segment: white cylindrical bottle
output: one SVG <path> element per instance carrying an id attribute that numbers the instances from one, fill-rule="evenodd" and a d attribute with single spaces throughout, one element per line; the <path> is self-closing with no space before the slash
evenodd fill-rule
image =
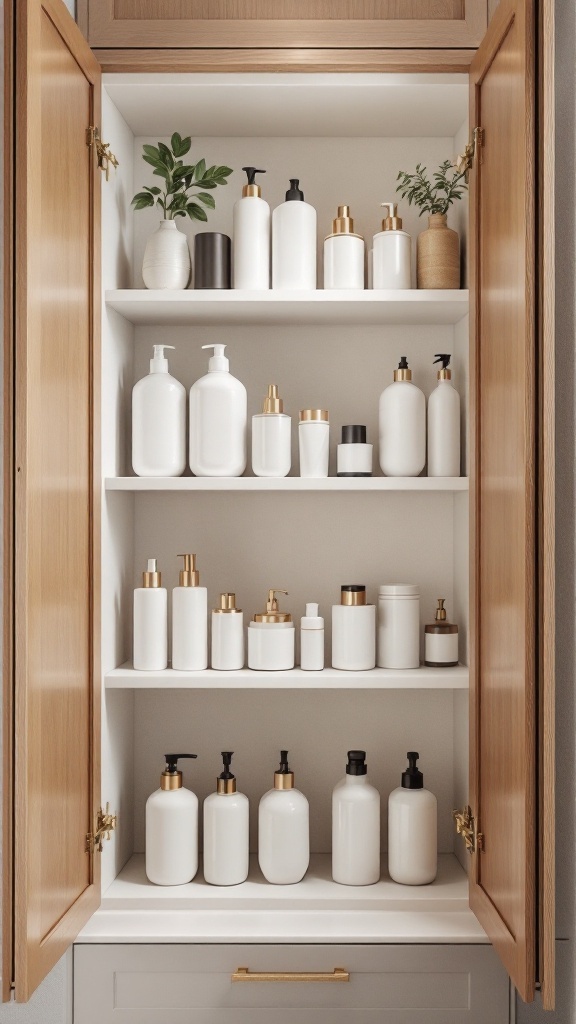
<path id="1" fill-rule="evenodd" d="M 299 290 L 316 290 L 316 266 L 317 258 L 316 249 L 317 217 L 315 209 L 304 201 L 304 194 L 299 188 L 299 179 L 290 179 L 290 188 L 286 193 L 286 201 L 275 209 L 272 216 L 272 289 Z"/>
<path id="2" fill-rule="evenodd" d="M 418 668 L 420 663 L 420 594 L 418 586 L 410 584 L 390 584 L 380 586 L 378 602 L 378 650 L 377 665 L 382 668 L 403 670 Z"/>
<path id="3" fill-rule="evenodd" d="M 451 356 L 447 354 L 439 354 L 434 361 L 442 363 L 442 367 L 437 373 L 438 385 L 428 398 L 428 477 L 460 477 L 460 396 L 451 383 L 451 372 L 448 368 Z"/>
<path id="4" fill-rule="evenodd" d="M 348 752 L 348 760 L 345 777 L 334 787 L 332 799 L 332 877 L 335 882 L 347 885 L 373 885 L 380 879 L 380 794 L 368 781 L 365 751 L 353 750 Z"/>
<path id="5" fill-rule="evenodd" d="M 196 568 L 196 554 L 185 554 L 177 556 L 184 558 L 184 569 L 180 571 L 179 586 L 173 589 L 172 599 L 172 668 L 176 670 L 199 671 L 206 669 L 208 664 L 207 619 L 207 589 L 200 586 L 199 572 Z"/>
<path id="6" fill-rule="evenodd" d="M 167 590 L 161 586 L 161 573 L 157 570 L 157 559 L 148 559 L 148 568 L 143 573 L 143 584 L 141 588 L 136 588 L 134 592 L 133 623 L 133 666 L 135 670 L 154 671 L 161 671 L 167 668 L 168 661 L 167 654 Z"/>
<path id="7" fill-rule="evenodd" d="M 319 607 L 317 603 L 306 603 L 306 615 L 301 618 L 300 649 L 300 669 L 311 671 L 321 671 L 324 667 L 324 619 L 318 615 Z"/>
<path id="8" fill-rule="evenodd" d="M 260 800 L 258 822 L 258 858 L 261 871 L 268 882 L 281 885 L 297 883 L 303 878 L 308 868 L 310 855 L 309 844 L 309 804 L 305 796 L 294 787 L 294 774 L 288 766 L 288 751 L 281 751 L 280 769 L 274 773 L 274 788 L 265 793 Z"/>
<path id="9" fill-rule="evenodd" d="M 182 384 L 168 373 L 168 360 L 164 356 L 164 349 L 175 347 L 166 345 L 153 345 L 154 355 L 150 362 L 150 373 L 135 384 L 132 394 L 132 465 L 134 473 L 141 477 L 161 476 L 170 477 L 183 475 L 186 465 L 186 390 Z"/>
<path id="10" fill-rule="evenodd" d="M 411 285 L 411 237 L 407 232 L 402 230 L 402 218 L 397 216 L 397 203 L 380 203 L 388 209 L 388 215 L 382 220 L 382 230 L 374 235 L 373 244 L 373 255 L 372 288 L 377 289 L 409 289 Z"/>
<path id="11" fill-rule="evenodd" d="M 246 467 L 247 397 L 245 386 L 229 373 L 229 360 L 224 356 L 225 344 L 203 345 L 202 349 L 214 349 L 214 354 L 209 361 L 209 372 L 194 383 L 190 391 L 190 468 L 197 477 L 233 477 L 242 475 Z"/>
<path id="12" fill-rule="evenodd" d="M 444 607 L 445 598 L 439 598 L 435 616 L 435 622 L 425 625 L 425 665 L 440 668 L 454 667 L 458 665 L 458 625 L 448 622 L 446 611 Z"/>
<path id="13" fill-rule="evenodd" d="M 372 467 L 373 445 L 366 443 L 367 434 L 365 425 L 354 424 L 342 426 L 342 443 L 337 446 L 337 477 L 367 477 L 372 475 Z"/>
<path id="14" fill-rule="evenodd" d="M 268 203 L 261 198 L 261 188 L 255 181 L 255 175 L 267 172 L 251 167 L 244 167 L 247 177 L 247 181 L 242 190 L 242 198 L 235 203 L 233 211 L 233 289 L 256 290 L 266 290 L 270 288 L 270 209 Z"/>
<path id="15" fill-rule="evenodd" d="M 285 590 L 269 589 L 266 610 L 255 615 L 248 628 L 248 667 L 253 670 L 272 671 L 284 671 L 294 668 L 295 660 L 295 630 L 291 613 L 281 612 L 278 607 L 277 593 L 288 594 Z"/>
<path id="16" fill-rule="evenodd" d="M 263 412 L 252 417 L 252 466 L 254 474 L 259 477 L 284 477 L 289 473 L 291 466 L 291 417 L 283 412 L 283 402 L 279 395 L 278 386 L 272 383 L 268 388 L 268 393 L 264 401 Z"/>
<path id="17" fill-rule="evenodd" d="M 366 604 L 366 589 L 364 585 L 343 585 L 341 589 L 341 604 L 332 606 L 332 667 L 340 670 L 357 671 L 366 671 L 375 668 L 375 605 Z"/>
<path id="18" fill-rule="evenodd" d="M 329 466 L 329 435 L 330 431 L 328 410 L 319 409 L 305 409 L 300 411 L 299 422 L 299 452 L 300 476 L 306 478 L 323 478 L 328 476 Z"/>
<path id="19" fill-rule="evenodd" d="M 333 221 L 333 229 L 331 234 L 326 237 L 324 244 L 324 289 L 364 289 L 365 244 L 362 236 L 354 233 L 354 224 L 348 206 L 338 206 L 338 216 Z"/>
<path id="20" fill-rule="evenodd" d="M 240 884 L 247 879 L 249 868 L 249 801 L 245 795 L 237 792 L 236 777 L 229 771 L 233 752 L 222 752 L 224 768 L 217 780 L 217 790 L 205 799 L 203 810 L 204 833 L 203 862 L 204 878 L 209 884 L 225 886 Z"/>
<path id="21" fill-rule="evenodd" d="M 160 885 L 180 885 L 192 881 L 198 868 L 198 797 L 182 785 L 182 772 L 177 770 L 178 760 L 182 758 L 197 758 L 195 754 L 165 754 L 166 767 L 160 778 L 160 788 L 150 795 L 146 804 L 146 840 L 145 857 L 146 875 L 152 883 Z"/>
<path id="22" fill-rule="evenodd" d="M 384 475 L 392 477 L 418 476 L 424 467 L 426 459 L 426 419 L 425 398 L 423 392 L 411 382 L 412 376 L 406 357 L 402 356 L 397 370 L 394 371 L 394 382 L 381 393 L 379 407 L 379 437 L 380 465 Z"/>
<path id="23" fill-rule="evenodd" d="M 420 755 L 416 752 L 408 752 L 409 767 L 402 775 L 402 785 L 390 794 L 388 805 L 388 868 L 390 876 L 394 881 L 409 885 L 422 885 L 430 883 L 435 879 L 437 871 L 437 801 L 435 796 L 423 787 L 423 775 L 415 765 Z"/>
<path id="24" fill-rule="evenodd" d="M 220 607 L 212 610 L 211 664 L 213 669 L 223 671 L 241 670 L 244 665 L 244 639 L 243 616 L 242 610 L 237 608 L 235 594 L 229 592 L 220 594 Z"/>

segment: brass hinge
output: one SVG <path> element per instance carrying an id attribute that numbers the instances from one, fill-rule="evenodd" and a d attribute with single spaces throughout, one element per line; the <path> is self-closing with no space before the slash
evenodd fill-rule
<path id="1" fill-rule="evenodd" d="M 103 837 L 110 841 L 110 833 L 116 829 L 117 823 L 117 815 L 111 815 L 109 808 L 109 803 L 107 803 L 105 811 L 101 808 L 99 808 L 96 825 L 96 829 L 94 833 L 90 832 L 86 834 L 86 852 L 91 853 L 103 851 Z"/>
<path id="2" fill-rule="evenodd" d="M 89 126 L 86 130 L 86 145 L 90 147 L 95 147 L 97 156 L 98 167 L 105 172 L 106 180 L 109 181 L 109 175 L 110 167 L 118 167 L 119 163 L 116 157 L 109 148 L 109 144 L 102 141 L 100 135 L 100 129 L 96 126 Z"/>
<path id="3" fill-rule="evenodd" d="M 472 813 L 471 809 L 468 805 L 464 810 L 460 812 L 456 810 L 453 811 L 453 816 L 455 823 L 456 832 L 463 837 L 467 849 L 469 853 L 484 851 L 484 837 L 482 833 L 477 830 L 477 823 Z"/>
<path id="4" fill-rule="evenodd" d="M 466 182 L 468 182 L 470 170 L 473 166 L 475 158 L 484 144 L 484 129 L 481 127 L 475 127 L 472 134 L 472 139 L 466 146 L 464 151 L 454 160 L 454 165 L 459 174 L 464 173 Z"/>

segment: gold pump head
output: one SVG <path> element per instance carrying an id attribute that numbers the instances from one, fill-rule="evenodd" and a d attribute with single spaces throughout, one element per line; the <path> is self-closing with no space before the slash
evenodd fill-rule
<path id="1" fill-rule="evenodd" d="M 180 587 L 195 587 L 199 586 L 200 582 L 199 572 L 196 568 L 196 554 L 179 554 L 178 557 L 184 558 L 184 567 L 179 574 L 179 583 Z"/>
<path id="2" fill-rule="evenodd" d="M 254 615 L 254 621 L 257 622 L 270 624 L 291 622 L 292 618 L 291 613 L 285 612 L 280 612 L 278 606 L 278 600 L 275 595 L 280 593 L 288 596 L 288 591 L 277 589 L 269 589 L 266 610 L 264 613 L 258 613 Z"/>
<path id="3" fill-rule="evenodd" d="M 332 228 L 332 233 L 325 237 L 328 238 L 343 234 L 351 235 L 353 237 L 362 238 L 364 237 L 354 232 L 354 223 L 353 219 L 350 215 L 350 207 L 347 205 L 338 206 L 338 213 L 337 217 L 333 219 Z"/>
<path id="4" fill-rule="evenodd" d="M 268 392 L 263 404 L 263 414 L 279 414 L 283 413 L 283 401 L 279 396 L 279 389 L 277 384 L 270 384 L 268 387 Z"/>
<path id="5" fill-rule="evenodd" d="M 230 592 L 220 593 L 220 607 L 213 609 L 214 613 L 218 614 L 237 613 L 241 613 L 242 610 L 236 607 L 236 598 L 235 593 Z"/>
<path id="6" fill-rule="evenodd" d="M 446 621 L 447 615 L 444 605 L 445 599 L 443 598 L 437 598 L 438 605 L 435 616 L 435 621 L 439 622 L 442 621 Z"/>
<path id="7" fill-rule="evenodd" d="M 388 214 L 382 221 L 382 230 L 402 230 L 402 218 L 397 215 L 397 204 L 392 202 L 384 202 L 379 205 L 383 208 L 388 209 Z"/>
<path id="8" fill-rule="evenodd" d="M 147 570 L 144 571 L 142 575 L 144 588 L 161 588 L 161 572 L 158 571 L 157 566 L 157 558 L 152 559 L 148 559 L 147 566 Z"/>

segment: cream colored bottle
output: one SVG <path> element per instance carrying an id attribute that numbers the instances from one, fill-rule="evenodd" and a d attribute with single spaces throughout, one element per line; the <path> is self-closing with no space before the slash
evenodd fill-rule
<path id="1" fill-rule="evenodd" d="M 324 289 L 364 289 L 365 244 L 363 236 L 354 232 L 354 222 L 351 216 L 349 206 L 338 206 L 338 216 L 333 220 L 332 231 L 325 239 L 324 246 Z"/>
<path id="2" fill-rule="evenodd" d="M 177 556 L 184 558 L 184 567 L 179 574 L 179 586 L 173 589 L 172 618 L 172 668 L 176 670 L 191 671 L 200 671 L 206 669 L 208 664 L 207 620 L 207 589 L 200 586 L 200 576 L 196 566 L 196 554 L 185 554 Z"/>

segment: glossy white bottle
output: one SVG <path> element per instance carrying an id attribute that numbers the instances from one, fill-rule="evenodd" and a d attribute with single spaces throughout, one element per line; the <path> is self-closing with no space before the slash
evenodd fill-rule
<path id="1" fill-rule="evenodd" d="M 435 796 L 423 787 L 423 775 L 415 765 L 420 755 L 416 752 L 408 752 L 409 767 L 402 775 L 401 786 L 390 794 L 388 805 L 388 868 L 390 876 L 394 881 L 409 885 L 422 885 L 431 883 L 436 878 L 437 868 L 437 801 Z"/>
<path id="2" fill-rule="evenodd" d="M 268 203 L 261 198 L 261 189 L 255 180 L 255 175 L 267 172 L 251 167 L 242 167 L 247 175 L 247 181 L 242 190 L 242 198 L 235 203 L 233 211 L 233 289 L 256 290 L 265 290 L 270 288 L 270 209 Z"/>
<path id="3" fill-rule="evenodd" d="M 411 237 L 406 231 L 402 230 L 402 218 L 397 216 L 397 205 L 393 203 L 382 203 L 381 206 L 387 208 L 388 214 L 382 221 L 382 230 L 374 235 L 373 244 L 372 267 L 372 288 L 377 289 L 391 289 L 396 290 L 407 289 L 411 288 Z"/>
<path id="4" fill-rule="evenodd" d="M 143 477 L 159 476 L 170 477 L 182 475 L 186 466 L 186 390 L 182 384 L 168 373 L 168 360 L 164 356 L 164 349 L 175 347 L 166 345 L 153 345 L 154 355 L 150 362 L 150 373 L 135 384 L 132 393 L 132 465 L 134 473 Z"/>
<path id="5" fill-rule="evenodd" d="M 195 382 L 190 391 L 190 468 L 195 475 L 201 477 L 240 477 L 246 468 L 247 396 L 245 386 L 229 373 L 229 360 L 224 356 L 225 344 L 203 345 L 202 349 L 214 349 L 214 354 L 209 361 L 208 373 Z"/>
<path id="6" fill-rule="evenodd" d="M 304 201 L 304 194 L 299 187 L 299 179 L 290 179 L 290 188 L 286 193 L 286 201 L 277 207 L 272 213 L 272 289 L 297 290 L 316 290 L 316 271 L 317 255 L 316 251 L 317 217 L 315 208 Z"/>
<path id="7" fill-rule="evenodd" d="M 334 787 L 332 799 L 332 877 L 335 882 L 347 885 L 373 885 L 380 879 L 380 794 L 368 781 L 365 751 L 353 750 L 348 752 L 348 760 L 345 777 Z"/>
<path id="8" fill-rule="evenodd" d="M 449 354 L 439 354 L 434 361 L 442 363 L 442 368 L 437 371 L 438 384 L 428 399 L 428 477 L 460 477 L 460 397 L 451 382 L 451 372 L 448 368 L 451 358 Z"/>
<path id="9" fill-rule="evenodd" d="M 148 559 L 147 570 L 142 573 L 143 580 L 141 588 L 136 588 L 134 592 L 133 621 L 133 666 L 135 670 L 152 671 L 161 671 L 167 668 L 167 635 L 168 631 L 167 616 L 167 590 L 161 586 L 161 573 L 157 570 L 157 559 Z"/>
<path id="10" fill-rule="evenodd" d="M 332 667 L 340 670 L 357 671 L 366 671 L 375 668 L 376 648 L 376 623 L 375 606 L 366 603 L 366 588 L 362 585 L 346 585 L 341 587 L 341 604 L 332 606 Z"/>
<path id="11" fill-rule="evenodd" d="M 273 884 L 295 884 L 304 877 L 309 865 L 309 804 L 305 796 L 294 787 L 294 773 L 288 768 L 288 751 L 281 751 L 280 769 L 274 775 L 274 788 L 265 793 L 260 800 L 258 822 L 258 857 L 260 868 L 266 880 Z"/>
<path id="12" fill-rule="evenodd" d="M 262 413 L 256 414 L 252 417 L 252 470 L 257 477 L 272 477 L 279 478 L 287 476 L 291 467 L 291 417 L 284 413 L 282 400 L 279 396 L 278 386 L 272 383 L 268 388 L 268 393 L 264 401 Z"/>
<path id="13" fill-rule="evenodd" d="M 291 613 L 279 611 L 277 593 L 287 594 L 287 591 L 270 589 L 268 594 L 266 611 L 256 614 L 248 627 L 248 667 L 253 670 L 274 671 L 284 671 L 294 668 L 295 660 L 295 630 Z"/>
<path id="14" fill-rule="evenodd" d="M 402 355 L 398 368 L 394 372 L 394 382 L 381 393 L 379 405 L 379 458 L 382 471 L 386 476 L 395 477 L 418 476 L 424 468 L 426 457 L 426 419 L 425 398 L 423 392 L 411 382 L 412 376 L 406 357 Z"/>
<path id="15" fill-rule="evenodd" d="M 210 884 L 226 886 L 239 884 L 247 879 L 249 868 L 249 801 L 245 795 L 237 792 L 236 777 L 229 771 L 233 752 L 222 752 L 224 768 L 217 780 L 217 790 L 205 799 L 203 810 L 203 868 L 205 881 Z"/>
<path id="16" fill-rule="evenodd" d="M 198 797 L 182 785 L 182 772 L 176 769 L 180 758 L 197 758 L 195 754 L 165 754 L 166 766 L 160 777 L 160 788 L 150 795 L 146 804 L 146 838 L 145 859 L 146 875 L 151 883 L 168 886 L 185 884 L 193 879 L 198 869 Z"/>
<path id="17" fill-rule="evenodd" d="M 306 478 L 323 478 L 328 477 L 329 469 L 329 456 L 330 428 L 328 411 L 320 409 L 305 409 L 300 411 L 299 418 L 298 438 L 299 444 L 299 462 L 300 476 Z"/>
<path id="18" fill-rule="evenodd" d="M 306 603 L 306 614 L 301 619 L 300 646 L 300 668 L 309 671 L 320 671 L 324 669 L 324 642 L 325 638 L 324 619 L 318 614 L 319 608 L 318 603 Z"/>
<path id="19" fill-rule="evenodd" d="M 179 575 L 179 586 L 174 588 L 172 594 L 172 668 L 176 670 L 197 671 L 206 669 L 208 664 L 207 615 L 207 589 L 200 586 L 199 572 L 196 568 L 196 554 L 185 554 L 177 556 L 184 558 L 184 568 Z"/>
<path id="20" fill-rule="evenodd" d="M 212 610 L 211 623 L 211 665 L 213 669 L 223 671 L 241 670 L 244 666 L 244 638 L 243 613 L 241 609 L 236 608 L 236 600 L 235 593 L 220 593 L 220 606 Z"/>
<path id="21" fill-rule="evenodd" d="M 324 245 L 324 289 L 364 289 L 365 267 L 365 244 L 362 236 L 354 233 L 354 225 L 348 206 L 338 206 L 338 216 L 333 221 L 332 233 L 325 238 Z"/>

